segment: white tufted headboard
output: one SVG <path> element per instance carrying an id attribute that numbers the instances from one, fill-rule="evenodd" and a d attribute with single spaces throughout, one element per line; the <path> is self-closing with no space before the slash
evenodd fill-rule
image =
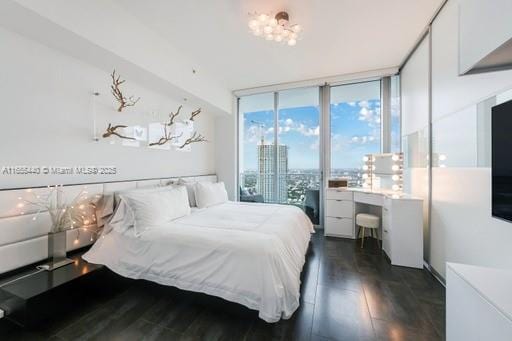
<path id="1" fill-rule="evenodd" d="M 50 231 L 51 223 L 49 214 L 43 212 L 35 219 L 37 208 L 28 204 L 18 207 L 20 200 L 32 198 L 34 194 L 43 194 L 49 190 L 47 187 L 28 189 L 14 189 L 0 190 L 0 274 L 46 259 L 48 255 L 48 239 L 47 235 Z M 64 186 L 63 191 L 66 198 L 73 198 L 86 186 L 89 197 L 129 189 L 166 185 L 171 181 L 183 178 L 200 181 L 217 182 L 217 175 L 205 175 L 203 176 L 189 176 L 141 180 L 71 185 Z M 91 240 L 95 235 L 88 230 L 76 228 L 67 232 L 67 251 L 74 250 L 92 244 Z"/>

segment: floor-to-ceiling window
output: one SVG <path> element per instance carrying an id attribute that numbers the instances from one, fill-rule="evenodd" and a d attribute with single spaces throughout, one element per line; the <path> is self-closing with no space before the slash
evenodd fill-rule
<path id="1" fill-rule="evenodd" d="M 241 201 L 271 202 L 296 205 L 306 210 L 315 222 L 319 219 L 319 193 L 321 185 L 319 148 L 320 144 L 320 87 L 309 87 L 241 97 L 239 104 L 239 141 L 240 197 Z"/>
<path id="2" fill-rule="evenodd" d="M 320 162 L 319 154 L 320 130 L 319 89 L 315 87 L 282 91 L 278 93 L 278 120 L 279 124 L 278 133 L 279 148 L 278 159 L 280 167 L 278 172 L 279 184 L 278 190 L 279 202 L 297 205 L 303 205 L 310 196 L 317 196 L 320 186 Z"/>
<path id="3" fill-rule="evenodd" d="M 368 154 L 381 153 L 381 81 L 373 81 L 336 86 L 330 89 L 330 166 L 330 177 L 347 177 L 350 186 L 360 187 L 362 183 L 361 169 L 364 155 Z"/>
<path id="4" fill-rule="evenodd" d="M 303 208 L 317 224 L 320 212 L 320 203 L 323 169 L 331 177 L 343 177 L 349 179 L 349 186 L 361 186 L 363 159 L 364 155 L 385 152 L 396 152 L 400 150 L 400 112 L 399 81 L 398 77 L 391 77 L 390 81 L 377 80 L 333 86 L 299 88 L 253 95 L 241 96 L 239 100 L 239 172 L 240 200 L 245 201 L 290 204 Z M 323 131 L 328 132 L 324 142 L 320 136 Z M 383 115 L 389 124 L 382 125 Z M 389 96 L 386 101 L 381 101 L 381 96 Z M 323 157 L 330 162 L 323 162 Z"/>
<path id="5" fill-rule="evenodd" d="M 240 198 L 242 201 L 263 202 L 275 202 L 275 164 L 273 148 L 274 142 L 275 110 L 274 112 L 275 98 L 274 93 L 267 93 L 241 97 L 239 101 L 239 172 Z"/>
<path id="6" fill-rule="evenodd" d="M 390 147 L 390 151 L 395 153 L 401 151 L 401 110 L 400 87 L 400 77 L 401 76 L 397 75 L 390 78 L 390 136 L 391 140 Z"/>

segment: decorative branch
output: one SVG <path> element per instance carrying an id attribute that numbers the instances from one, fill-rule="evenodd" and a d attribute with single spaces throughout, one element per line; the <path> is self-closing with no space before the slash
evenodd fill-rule
<path id="1" fill-rule="evenodd" d="M 169 115 L 170 118 L 169 123 L 166 123 L 166 126 L 173 126 L 171 125 L 175 123 L 174 122 L 175 118 L 180 114 L 180 111 L 182 108 L 181 104 L 176 112 L 176 113 L 171 112 Z"/>
<path id="2" fill-rule="evenodd" d="M 181 104 L 176 112 L 177 113 L 171 112 L 169 115 L 169 122 L 163 124 L 164 128 L 164 135 L 156 142 L 149 143 L 149 146 L 163 145 L 173 140 L 173 139 L 177 139 L 181 137 L 183 133 L 178 136 L 172 136 L 170 132 L 169 133 L 167 127 L 171 127 L 175 122 L 174 122 L 176 117 L 180 114 L 180 111 L 182 108 Z"/>
<path id="3" fill-rule="evenodd" d="M 122 135 L 116 131 L 116 130 L 120 128 L 124 128 L 128 127 L 124 125 L 120 125 L 112 126 L 112 125 L 110 122 L 106 130 L 106 131 L 102 136 L 103 138 L 107 138 L 113 135 L 117 136 L 122 139 L 135 140 L 135 138 Z"/>
<path id="4" fill-rule="evenodd" d="M 201 112 L 201 108 L 198 109 L 192 112 L 189 120 L 192 121 L 194 121 L 194 118 L 200 114 Z"/>
<path id="5" fill-rule="evenodd" d="M 120 89 L 120 86 L 126 81 L 121 79 L 120 75 L 116 76 L 115 68 L 111 75 L 112 80 L 111 91 L 116 100 L 119 102 L 119 106 L 117 110 L 119 112 L 121 112 L 123 108 L 133 106 L 140 100 L 140 96 L 136 99 L 132 96 L 126 98 Z"/>
<path id="6" fill-rule="evenodd" d="M 183 134 L 183 133 L 178 136 L 172 136 L 165 131 L 165 136 L 161 137 L 157 142 L 153 142 L 149 144 L 149 146 L 164 145 L 168 142 L 172 141 L 172 140 L 180 138 Z M 165 127 L 164 128 L 165 130 Z"/>
<path id="7" fill-rule="evenodd" d="M 177 148 L 181 149 L 185 148 L 184 147 L 193 143 L 204 142 L 206 142 L 207 141 L 205 137 L 200 134 L 199 134 L 196 132 L 194 132 L 192 136 L 185 141 L 182 145 Z"/>

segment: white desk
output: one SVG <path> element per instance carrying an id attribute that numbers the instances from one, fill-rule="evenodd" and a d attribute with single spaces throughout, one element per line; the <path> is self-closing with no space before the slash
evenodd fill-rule
<path id="1" fill-rule="evenodd" d="M 357 188 L 333 189 L 329 188 L 325 190 L 324 232 L 326 236 L 356 239 L 355 217 L 357 213 L 370 213 L 382 216 L 381 225 L 382 247 L 390 259 L 392 264 L 419 268 L 423 268 L 423 204 L 422 199 L 403 194 L 399 195 L 384 191 L 371 191 Z"/>

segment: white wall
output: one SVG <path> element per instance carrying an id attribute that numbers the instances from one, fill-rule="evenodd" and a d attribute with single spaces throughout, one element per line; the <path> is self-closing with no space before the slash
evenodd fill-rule
<path id="1" fill-rule="evenodd" d="M 402 149 L 405 155 L 404 166 L 404 191 L 423 199 L 424 227 L 423 231 L 424 237 L 424 259 L 429 260 L 429 244 L 428 213 L 429 205 L 427 157 L 429 149 L 428 140 L 429 108 L 429 39 L 427 35 L 422 41 L 401 71 L 402 135 Z"/>
<path id="2" fill-rule="evenodd" d="M 226 86 L 203 70 L 193 57 L 185 55 L 156 32 L 150 29 L 112 1 L 94 0 L 77 0 L 73 1 L 59 0 L 46 1 L 32 0 L 2 0 L 0 4 L 0 25 L 6 28 L 58 49 L 105 70 L 110 60 L 115 60 L 116 65 L 123 65 L 125 72 L 154 88 L 160 88 L 178 98 L 186 97 L 212 111 L 228 113 L 231 108 L 231 93 Z"/>
<path id="3" fill-rule="evenodd" d="M 225 183 L 228 194 L 230 200 L 237 200 L 238 195 L 237 180 L 238 175 L 237 172 L 237 155 L 238 151 L 237 130 L 237 122 L 236 118 L 237 114 L 237 100 L 233 95 L 233 113 L 229 115 L 221 115 L 216 118 L 215 123 L 215 134 L 216 138 L 215 149 L 215 157 L 216 173 L 218 177 L 218 181 L 222 181 Z"/>
<path id="4" fill-rule="evenodd" d="M 465 76 L 459 76 L 458 29 L 458 8 L 461 0 L 449 0 L 432 25 L 432 142 L 434 158 L 441 154 L 446 154 L 447 158 L 442 167 L 440 162 L 434 160 L 432 174 L 432 194 L 430 263 L 437 272 L 444 276 L 446 262 L 456 262 L 507 268 L 512 268 L 512 258 L 510 251 L 512 236 L 512 224 L 492 218 L 490 204 L 490 170 L 488 162 L 480 162 L 488 159 L 488 148 L 489 133 L 481 131 L 489 128 L 484 124 L 480 124 L 489 120 L 489 110 L 481 111 L 481 102 L 512 87 L 512 71 L 504 71 Z M 416 118 L 417 113 L 413 113 L 403 108 L 404 122 Z M 407 83 L 402 83 L 403 94 L 416 89 L 407 89 Z M 424 107 L 425 103 L 423 99 L 416 99 L 417 104 Z M 476 20 L 473 24 L 477 27 L 483 23 Z M 492 2 L 485 2 L 485 6 L 492 6 Z"/>
<path id="5" fill-rule="evenodd" d="M 164 120 L 169 112 L 175 110 L 180 103 L 176 99 L 149 90 L 127 79 L 125 86 L 126 93 L 142 97 L 138 105 L 119 114 L 115 109 L 115 103 L 109 89 L 110 83 L 109 73 L 5 29 L 0 29 L 2 48 L 0 55 L 0 83 L 1 103 L 0 166 L 30 165 L 59 166 L 116 166 L 118 174 L 111 176 L 10 176 L 0 174 L 0 188 L 5 188 L 62 183 L 70 183 L 188 175 L 211 174 L 215 172 L 215 145 L 214 116 L 204 111 L 197 120 L 197 128 L 210 142 L 193 145 L 190 153 L 125 147 L 117 143 L 111 146 L 107 141 L 93 142 L 92 119 L 92 91 L 101 92 L 98 102 L 98 126 L 104 129 L 107 123 L 139 124 Z M 188 113 L 196 107 L 192 104 L 184 108 L 183 113 Z"/>

